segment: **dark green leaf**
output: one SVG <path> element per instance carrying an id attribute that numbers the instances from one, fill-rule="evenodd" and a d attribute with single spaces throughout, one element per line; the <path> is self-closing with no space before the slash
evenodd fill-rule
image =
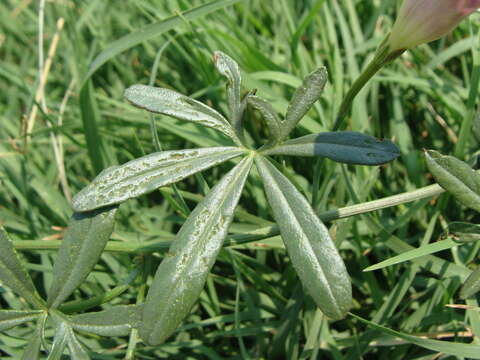
<path id="1" fill-rule="evenodd" d="M 70 320 L 70 324 L 73 329 L 105 336 L 124 336 L 129 334 L 132 329 L 137 327 L 141 319 L 141 313 L 144 307 L 140 305 L 120 305 L 104 311 L 88 313 L 72 316 Z"/>
<path id="2" fill-rule="evenodd" d="M 155 345 L 162 343 L 170 336 L 189 312 L 203 289 L 208 273 L 213 265 L 225 238 L 246 179 L 253 160 L 249 157 L 244 159 L 221 180 L 197 206 L 188 218 L 180 230 L 168 253 L 157 270 L 153 283 L 148 293 L 144 307 L 142 322 L 139 328 L 139 332 L 143 340 L 148 344 Z"/>
<path id="3" fill-rule="evenodd" d="M 480 268 L 475 269 L 471 274 L 466 280 L 464 284 L 461 289 L 460 295 L 462 299 L 466 299 L 471 297 L 480 291 Z"/>
<path id="4" fill-rule="evenodd" d="M 122 52 L 143 42 L 177 28 L 185 23 L 185 20 L 190 21 L 239 2 L 241 0 L 216 0 L 197 7 L 180 14 L 172 16 L 157 23 L 149 25 L 144 28 L 129 34 L 111 43 L 110 46 L 99 54 L 90 65 L 89 70 L 85 78 L 88 79 L 101 66 L 109 60 Z"/>
<path id="5" fill-rule="evenodd" d="M 282 132 L 282 122 L 271 105 L 263 99 L 256 96 L 248 96 L 248 103 L 250 104 L 261 113 L 265 121 L 270 133 L 270 137 L 273 143 L 276 143 L 281 140 Z"/>
<path id="6" fill-rule="evenodd" d="M 399 156 L 400 152 L 397 146 L 389 140 L 379 140 L 370 136 L 355 132 L 346 131 L 344 132 L 328 132 L 309 135 L 287 141 L 278 146 L 264 151 L 264 155 L 281 155 L 304 156 L 320 156 L 328 158 L 338 162 L 363 165 L 379 165 L 391 161 Z"/>
<path id="7" fill-rule="evenodd" d="M 382 332 L 392 336 L 400 338 L 408 342 L 430 350 L 459 357 L 464 357 L 472 359 L 480 359 L 480 345 L 458 343 L 443 341 L 427 339 L 402 333 L 379 325 L 362 318 L 356 315 L 352 314 L 350 315 L 364 323 Z"/>
<path id="8" fill-rule="evenodd" d="M 320 97 L 328 80 L 328 74 L 325 67 L 321 67 L 310 74 L 306 77 L 301 85 L 297 89 L 291 101 L 287 110 L 283 126 L 282 127 L 282 138 L 285 138 L 295 127 Z"/>
<path id="9" fill-rule="evenodd" d="M 235 147 L 217 147 L 189 150 L 167 151 L 155 153 L 130 161 L 122 165 L 106 169 L 97 176 L 92 183 L 79 192 L 73 199 L 73 206 L 76 211 L 86 211 L 109 205 L 120 203 L 128 199 L 137 197 L 181 180 L 188 176 L 206 169 L 240 155 L 245 151 Z"/>
<path id="10" fill-rule="evenodd" d="M 456 158 L 449 156 L 444 156 L 435 151 L 431 150 L 425 152 L 428 168 L 432 173 L 439 185 L 454 196 L 460 203 L 477 211 L 480 211 L 480 175 L 475 172 L 468 164 Z"/>
<path id="11" fill-rule="evenodd" d="M 4 331 L 26 322 L 36 320 L 44 311 L 26 311 L 4 310 L 0 310 L 0 331 Z"/>
<path id="12" fill-rule="evenodd" d="M 113 230 L 114 224 L 114 218 L 117 208 L 113 207 L 94 211 L 86 213 L 74 213 L 71 218 L 61 246 L 53 269 L 54 281 L 49 291 L 47 304 L 51 308 L 56 308 L 84 281 L 97 262 Z"/>
<path id="13" fill-rule="evenodd" d="M 461 242 L 465 242 L 480 241 L 480 225 L 473 224 L 469 223 L 459 222 L 453 222 L 449 224 L 447 230 L 449 235 L 454 237 L 454 240 Z"/>
<path id="14" fill-rule="evenodd" d="M 17 294 L 23 297 L 30 303 L 38 308 L 42 308 L 44 305 L 33 284 L 32 280 L 23 266 L 12 244 L 12 242 L 7 233 L 1 225 L 0 228 L 0 282 L 4 285 L 8 287 Z"/>
<path id="15" fill-rule="evenodd" d="M 262 157 L 256 157 L 256 164 L 263 181 L 268 200 L 282 237 L 293 265 L 303 285 L 315 301 L 317 305 L 324 314 L 333 319 L 342 319 L 350 309 L 352 302 L 351 283 L 345 266 L 325 226 L 316 215 L 310 205 L 293 184 L 266 159 Z"/>
<path id="16" fill-rule="evenodd" d="M 234 140 L 237 144 L 241 144 L 230 123 L 219 113 L 210 107 L 189 97 L 168 89 L 144 85 L 133 85 L 126 90 L 124 94 L 127 100 L 136 106 L 151 112 L 167 115 L 178 119 L 200 124 L 206 127 L 212 128 L 217 130 Z"/>

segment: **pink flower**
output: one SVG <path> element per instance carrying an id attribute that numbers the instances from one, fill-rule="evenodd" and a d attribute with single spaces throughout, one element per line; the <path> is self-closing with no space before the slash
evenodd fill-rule
<path id="1" fill-rule="evenodd" d="M 388 41 L 389 47 L 391 52 L 412 48 L 418 45 L 435 40 L 445 35 L 458 25 L 464 18 L 480 7 L 480 0 L 404 0 L 397 19 L 394 25 Z"/>

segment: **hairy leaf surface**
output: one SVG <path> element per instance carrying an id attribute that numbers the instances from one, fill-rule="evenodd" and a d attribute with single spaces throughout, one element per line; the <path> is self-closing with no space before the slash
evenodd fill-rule
<path id="1" fill-rule="evenodd" d="M 197 206 L 188 218 L 180 230 L 168 253 L 157 270 L 153 283 L 148 293 L 144 307 L 142 322 L 139 328 L 139 333 L 145 342 L 152 345 L 156 345 L 165 341 L 174 331 L 193 306 L 204 286 L 208 273 L 213 265 L 225 238 L 246 179 L 253 160 L 249 157 L 244 159 L 221 180 Z"/>
<path id="2" fill-rule="evenodd" d="M 248 103 L 250 104 L 261 113 L 265 121 L 270 133 L 270 137 L 273 143 L 280 141 L 282 136 L 282 122 L 271 105 L 265 100 L 257 96 L 248 96 Z"/>
<path id="3" fill-rule="evenodd" d="M 27 311 L 5 310 L 0 310 L 0 331 L 4 331 L 26 322 L 35 320 L 44 312 L 40 310 L 34 311 Z"/>
<path id="4" fill-rule="evenodd" d="M 261 157 L 256 157 L 256 165 L 263 180 L 267 198 L 293 265 L 303 285 L 315 301 L 317 305 L 324 314 L 333 319 L 342 319 L 351 307 L 352 300 L 351 283 L 343 261 L 330 237 L 327 229 L 314 212 L 310 205 L 293 184 L 266 159 Z"/>
<path id="5" fill-rule="evenodd" d="M 393 160 L 399 156 L 400 152 L 397 146 L 389 140 L 380 140 L 368 135 L 355 132 L 346 131 L 344 132 L 328 132 L 309 135 L 287 141 L 271 149 L 266 150 L 263 154 L 270 155 L 313 156 L 322 156 L 338 162 L 351 164 L 366 165 L 379 165 Z"/>
<path id="6" fill-rule="evenodd" d="M 199 149 L 166 151 L 150 154 L 128 162 L 122 165 L 105 169 L 86 187 L 73 198 L 73 207 L 77 212 L 93 210 L 97 208 L 120 203 L 128 199 L 134 198 L 151 192 L 161 187 L 180 181 L 186 177 L 243 154 L 245 150 L 235 147 L 216 147 Z"/>
<path id="7" fill-rule="evenodd" d="M 71 218 L 56 260 L 53 270 L 55 277 L 49 292 L 47 302 L 48 306 L 52 308 L 58 307 L 85 279 L 98 261 L 103 250 L 113 230 L 114 224 L 114 218 L 117 208 L 113 207 L 85 213 L 74 213 Z"/>

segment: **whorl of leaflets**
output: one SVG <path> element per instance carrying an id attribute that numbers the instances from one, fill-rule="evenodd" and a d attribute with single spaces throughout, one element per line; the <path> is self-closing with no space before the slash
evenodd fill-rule
<path id="1" fill-rule="evenodd" d="M 392 52 L 409 49 L 421 44 L 436 40 L 448 33 L 460 23 L 464 18 L 480 8 L 480 0 L 404 0 L 393 28 L 388 41 L 390 51 Z"/>

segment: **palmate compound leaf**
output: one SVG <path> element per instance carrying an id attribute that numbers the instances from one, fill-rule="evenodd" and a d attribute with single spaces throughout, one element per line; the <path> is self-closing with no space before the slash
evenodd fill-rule
<path id="1" fill-rule="evenodd" d="M 310 205 L 290 181 L 282 174 L 265 158 L 259 156 L 254 160 L 263 181 L 268 201 L 272 209 L 273 215 L 280 229 L 281 235 L 293 265 L 303 285 L 324 314 L 333 319 L 342 319 L 351 307 L 352 299 L 352 293 L 350 279 L 344 264 L 325 226 L 319 219 Z"/>
<path id="2" fill-rule="evenodd" d="M 466 280 L 460 291 L 460 297 L 463 299 L 467 299 L 471 297 L 480 291 L 480 267 L 473 271 L 470 275 Z"/>
<path id="3" fill-rule="evenodd" d="M 33 321 L 37 319 L 44 313 L 42 310 L 28 311 L 4 310 L 0 310 L 0 332 L 5 331 L 18 325 L 26 322 Z"/>
<path id="4" fill-rule="evenodd" d="M 149 193 L 159 188 L 179 181 L 195 173 L 199 172 L 243 154 L 244 150 L 237 147 L 215 147 L 198 149 L 166 151 L 150 154 L 130 161 L 120 166 L 107 168 L 96 177 L 93 182 L 79 192 L 73 199 L 73 207 L 75 211 L 80 212 L 87 211 L 106 206 L 120 203 L 128 199 Z"/>
<path id="5" fill-rule="evenodd" d="M 53 272 L 55 278 L 48 293 L 47 305 L 51 308 L 57 308 L 62 302 L 68 298 L 71 294 L 86 278 L 97 262 L 113 230 L 114 224 L 114 216 L 118 207 L 111 207 L 84 213 L 74 213 L 70 219 L 64 238 L 54 265 Z"/>
<path id="6" fill-rule="evenodd" d="M 47 360 L 59 360 L 63 358 L 63 354 L 67 347 L 69 351 L 71 360 L 90 360 L 90 357 L 84 348 L 80 343 L 76 337 L 71 325 L 68 321 L 57 318 L 56 320 L 57 326 L 55 332 L 54 340 Z"/>
<path id="7" fill-rule="evenodd" d="M 1 225 L 0 228 L 0 283 L 8 287 L 18 295 L 22 297 L 37 308 L 43 308 L 44 304 L 37 292 L 30 277 L 20 260 L 7 233 Z"/>
<path id="8" fill-rule="evenodd" d="M 297 89 L 292 98 L 286 113 L 284 121 L 282 121 L 282 128 L 281 139 L 284 139 L 295 127 L 320 97 L 328 80 L 328 73 L 325 67 L 321 67 L 306 76 L 302 83 Z"/>
<path id="9" fill-rule="evenodd" d="M 378 165 L 386 163 L 395 159 L 400 155 L 400 151 L 396 145 L 389 140 L 380 140 L 373 137 L 356 132 L 346 131 L 342 132 L 328 132 L 309 135 L 287 141 L 279 145 L 261 152 L 266 155 L 314 156 L 318 156 L 325 157 L 338 162 L 351 164 L 366 165 Z"/>
<path id="10" fill-rule="evenodd" d="M 143 305 L 118 305 L 106 310 L 98 312 L 93 312 L 76 315 L 70 318 L 70 324 L 73 329 L 103 336 L 124 336 L 128 335 L 132 329 L 138 327 L 141 320 L 141 316 L 143 309 Z"/>
<path id="11" fill-rule="evenodd" d="M 210 107 L 200 102 L 172 90 L 144 85 L 133 85 L 126 90 L 124 94 L 126 99 L 136 106 L 154 113 L 162 114 L 174 117 L 178 119 L 200 124 L 204 126 L 218 130 L 233 140 L 238 145 L 242 144 L 229 122 L 219 113 Z"/>
<path id="12" fill-rule="evenodd" d="M 452 194 L 460 203 L 477 211 L 480 211 L 480 175 L 475 172 L 468 164 L 456 158 L 449 156 L 445 156 L 435 151 L 431 150 L 425 152 L 426 159 L 428 168 L 435 178 L 438 184 L 448 192 Z"/>
<path id="13" fill-rule="evenodd" d="M 142 321 L 139 327 L 139 334 L 145 342 L 151 345 L 157 345 L 163 343 L 175 330 L 190 310 L 198 298 L 204 286 L 207 276 L 213 265 L 225 238 L 244 185 L 252 164 L 252 157 L 246 157 L 221 180 L 197 206 L 184 223 L 170 249 L 157 270 L 156 274 L 145 301 Z"/>

